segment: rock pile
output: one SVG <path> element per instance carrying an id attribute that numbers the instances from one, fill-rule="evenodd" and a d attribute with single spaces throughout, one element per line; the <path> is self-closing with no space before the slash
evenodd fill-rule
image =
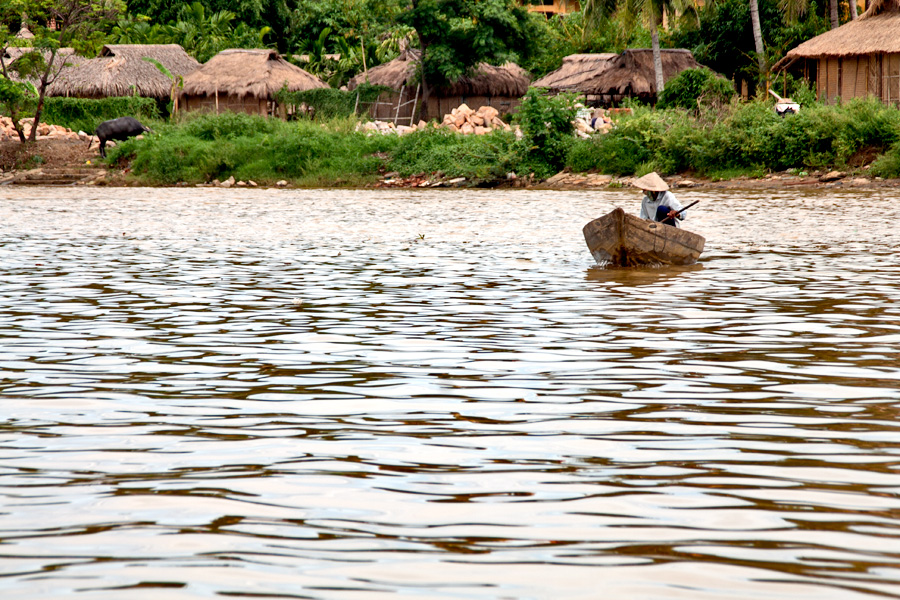
<path id="1" fill-rule="evenodd" d="M 81 139 L 87 141 L 91 136 L 83 132 L 74 132 L 66 127 L 43 123 L 38 124 L 37 139 Z M 0 140 L 11 139 L 18 139 L 18 135 L 15 130 L 11 117 L 0 116 Z M 26 136 L 30 136 L 34 120 L 32 117 L 18 121 Z"/>
<path id="2" fill-rule="evenodd" d="M 357 124 L 356 131 L 362 131 L 367 133 L 367 135 L 377 134 L 386 135 L 402 135 L 424 129 L 428 126 L 425 122 L 420 120 L 418 124 L 413 126 L 397 125 L 392 122 L 386 121 L 377 121 L 361 122 Z"/>
<path id="3" fill-rule="evenodd" d="M 484 135 L 496 130 L 515 131 L 520 135 L 518 127 L 509 125 L 500 118 L 498 109 L 488 106 L 482 106 L 475 110 L 463 104 L 444 115 L 440 124 L 432 122 L 431 126 L 443 128 L 466 135 Z M 614 127 L 609 111 L 602 108 L 591 110 L 582 108 L 574 121 L 575 135 L 586 138 L 595 133 L 606 133 Z M 370 135 L 374 134 L 391 135 L 402 135 L 425 129 L 429 125 L 420 120 L 416 125 L 405 126 L 383 121 L 373 121 L 357 124 L 357 131 L 363 131 Z"/>
<path id="4" fill-rule="evenodd" d="M 511 130 L 509 125 L 499 118 L 499 110 L 489 106 L 482 106 L 475 111 L 466 105 L 462 104 L 443 117 L 441 126 L 466 135 L 470 134 L 483 135 L 491 132 L 496 129 Z"/>

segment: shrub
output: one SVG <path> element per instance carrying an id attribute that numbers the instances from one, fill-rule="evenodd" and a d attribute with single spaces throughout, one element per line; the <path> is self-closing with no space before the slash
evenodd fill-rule
<path id="1" fill-rule="evenodd" d="M 440 173 L 449 177 L 463 177 L 478 179 L 499 178 L 511 171 L 527 172 L 523 155 L 517 155 L 515 137 L 511 132 L 495 131 L 487 135 L 463 135 L 443 129 L 430 128 L 425 130 L 405 135 L 398 140 L 388 167 L 406 176 L 416 173 Z"/>
<path id="2" fill-rule="evenodd" d="M 565 165 L 566 158 L 574 141 L 574 121 L 577 111 L 576 107 L 577 95 L 564 93 L 552 97 L 540 88 L 530 88 L 523 99 L 516 115 L 516 121 L 522 129 L 523 137 L 520 147 L 526 155 L 525 159 L 531 166 L 533 171 L 540 177 L 557 172 Z"/>
<path id="3" fill-rule="evenodd" d="M 49 123 L 66 127 L 74 131 L 84 131 L 92 134 L 100 122 L 125 116 L 132 116 L 144 123 L 161 118 L 155 99 L 136 96 L 128 96 L 98 99 L 94 99 L 59 97 L 46 97 L 42 117 L 43 122 Z"/>
<path id="4" fill-rule="evenodd" d="M 667 83 L 657 102 L 657 108 L 671 108 L 678 107 L 691 110 L 696 109 L 700 103 L 713 104 L 727 103 L 734 94 L 734 90 L 730 81 L 716 75 L 713 71 L 703 68 L 685 69 Z"/>
<path id="5" fill-rule="evenodd" d="M 390 136 L 368 136 L 350 130 L 346 122 L 338 121 L 319 125 L 307 121 L 289 122 L 238 113 L 224 113 L 219 115 L 199 115 L 178 124 L 160 124 L 156 133 L 141 140 L 132 139 L 122 143 L 110 152 L 110 161 L 115 163 L 131 161 L 133 174 L 152 183 L 173 184 L 177 182 L 200 183 L 230 177 L 267 183 L 286 178 L 298 185 L 355 185 L 369 178 L 374 178 L 383 162 L 375 153 L 391 150 L 398 140 Z"/>
<path id="6" fill-rule="evenodd" d="M 900 177 L 900 143 L 897 143 L 884 154 L 876 159 L 872 164 L 871 175 L 887 178 L 896 178 Z"/>

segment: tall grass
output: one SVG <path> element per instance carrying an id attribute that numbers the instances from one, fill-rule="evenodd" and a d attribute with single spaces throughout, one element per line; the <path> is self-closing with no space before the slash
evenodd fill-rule
<path id="1" fill-rule="evenodd" d="M 117 163 L 131 161 L 132 172 L 137 178 L 153 184 L 200 183 L 226 179 L 231 176 L 238 180 L 251 180 L 268 185 L 284 178 L 299 186 L 354 186 L 373 180 L 384 161 L 374 153 L 390 151 L 397 142 L 396 138 L 385 136 L 369 136 L 353 131 L 356 119 L 340 119 L 321 124 L 304 121 L 285 122 L 246 114 L 227 113 L 218 115 L 203 114 L 189 118 L 181 123 L 159 125 L 156 135 L 148 135 L 142 140 L 128 140 L 110 152 L 110 162 Z"/>

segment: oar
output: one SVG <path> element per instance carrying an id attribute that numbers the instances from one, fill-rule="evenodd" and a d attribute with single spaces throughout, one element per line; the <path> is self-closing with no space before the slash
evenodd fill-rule
<path id="1" fill-rule="evenodd" d="M 669 219 L 673 219 L 676 217 L 684 211 L 691 207 L 695 205 L 700 201 L 698 199 L 690 204 L 684 207 L 678 211 L 673 215 L 671 217 L 667 217 L 666 221 L 667 220 Z"/>

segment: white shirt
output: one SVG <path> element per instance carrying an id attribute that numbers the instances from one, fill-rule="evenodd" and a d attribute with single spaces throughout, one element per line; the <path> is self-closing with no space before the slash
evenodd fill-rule
<path id="1" fill-rule="evenodd" d="M 640 218 L 652 221 L 656 221 L 656 212 L 658 207 L 662 205 L 668 206 L 671 210 L 680 211 L 683 207 L 670 191 L 660 193 L 657 199 L 652 199 L 646 191 L 641 204 Z M 678 220 L 684 220 L 686 213 L 681 213 L 676 218 L 676 225 Z"/>

